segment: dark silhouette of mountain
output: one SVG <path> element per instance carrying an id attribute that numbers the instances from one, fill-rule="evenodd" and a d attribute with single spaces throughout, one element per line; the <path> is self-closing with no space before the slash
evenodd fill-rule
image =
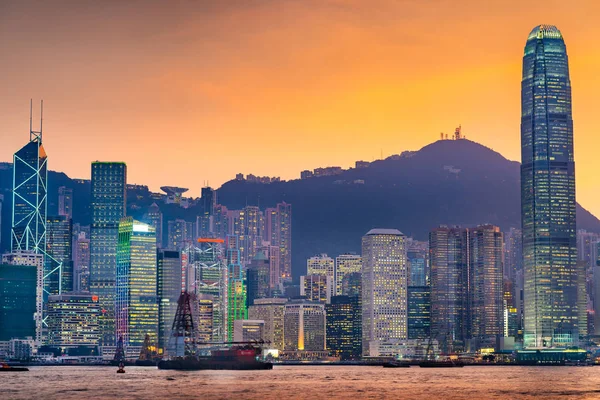
<path id="1" fill-rule="evenodd" d="M 508 160 L 495 151 L 469 140 L 440 140 L 414 152 L 373 162 L 368 168 L 350 169 L 338 175 L 267 184 L 233 181 L 225 183 L 218 191 L 218 201 L 232 209 L 240 208 L 247 204 L 269 207 L 280 201 L 291 203 L 293 208 L 293 267 L 295 276 L 305 273 L 306 258 L 319 253 L 328 253 L 333 256 L 346 252 L 361 252 L 361 236 L 373 228 L 395 228 L 419 240 L 427 240 L 429 230 L 441 224 L 471 226 L 486 223 L 498 225 L 503 229 L 520 226 L 520 163 Z M 585 209 L 577 205 L 578 228 L 600 232 L 600 221 Z"/>
<path id="2" fill-rule="evenodd" d="M 327 253 L 333 256 L 346 252 L 361 252 L 361 236 L 374 227 L 395 228 L 419 240 L 427 240 L 429 230 L 441 224 L 471 226 L 487 223 L 499 225 L 503 230 L 520 226 L 520 163 L 508 160 L 495 151 L 469 140 L 440 140 L 417 151 L 373 162 L 368 168 L 350 169 L 337 175 L 266 184 L 234 180 L 225 183 L 218 191 L 218 201 L 230 209 L 239 209 L 247 205 L 258 205 L 262 208 L 274 206 L 283 200 L 293 205 L 293 272 L 295 277 L 305 273 L 306 258 L 319 253 Z M 74 223 L 89 224 L 90 183 L 68 178 L 64 173 L 50 172 L 48 215 L 57 213 L 58 186 L 72 187 L 74 191 Z M 2 218 L 2 248 L 8 248 L 10 240 L 12 170 L 0 163 L 0 190 L 5 196 Z M 140 219 L 153 200 L 148 190 L 138 189 L 128 190 L 127 213 Z M 202 209 L 198 206 L 187 209 L 160 203 L 164 224 L 163 231 L 166 237 L 167 221 L 178 217 L 193 222 Z M 577 205 L 578 229 L 600 232 L 600 221 L 585 209 Z"/>

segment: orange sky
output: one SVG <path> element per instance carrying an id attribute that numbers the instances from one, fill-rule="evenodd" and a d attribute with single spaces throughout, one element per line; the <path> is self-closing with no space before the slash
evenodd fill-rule
<path id="1" fill-rule="evenodd" d="M 596 0 L 546 1 L 359 0 L 99 1 L 0 1 L 0 160 L 7 162 L 28 137 L 29 98 L 45 100 L 44 141 L 51 169 L 89 179 L 91 160 L 126 160 L 129 183 L 145 183 L 155 190 L 162 185 L 189 186 L 191 195 L 198 196 L 204 180 L 216 187 L 239 172 L 295 178 L 301 170 L 330 165 L 350 166 L 358 159 L 372 159 L 422 147 L 461 124 L 467 137 L 497 150 L 509 159 L 520 160 L 520 99 L 521 59 L 526 37 L 532 28 L 540 23 L 556 24 L 564 35 L 570 59 L 574 112 L 577 197 L 581 204 L 600 217 L 598 171 L 598 104 L 600 60 L 600 3 Z"/>

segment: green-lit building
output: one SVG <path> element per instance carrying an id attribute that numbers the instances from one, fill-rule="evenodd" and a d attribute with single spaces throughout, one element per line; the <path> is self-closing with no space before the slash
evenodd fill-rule
<path id="1" fill-rule="evenodd" d="M 227 334 L 228 340 L 232 340 L 234 331 L 234 320 L 247 319 L 246 285 L 242 268 L 240 251 L 239 246 L 239 238 L 235 235 L 228 235 L 227 240 L 227 265 L 228 271 L 227 294 Z"/>
<path id="2" fill-rule="evenodd" d="M 36 324 L 34 318 L 36 311 L 37 266 L 25 266 L 0 264 L 0 341 L 7 341 L 15 338 L 36 337 Z"/>
<path id="3" fill-rule="evenodd" d="M 120 220 L 117 256 L 115 316 L 116 337 L 122 337 L 124 345 L 135 346 L 142 346 L 146 334 L 150 335 L 151 341 L 156 342 L 158 331 L 157 273 L 157 259 L 155 229 L 151 226 L 135 220 L 131 217 L 125 217 Z"/>

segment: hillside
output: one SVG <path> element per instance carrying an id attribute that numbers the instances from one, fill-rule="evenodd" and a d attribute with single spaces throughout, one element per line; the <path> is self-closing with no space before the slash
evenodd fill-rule
<path id="1" fill-rule="evenodd" d="M 326 252 L 333 256 L 345 252 L 360 252 L 361 236 L 373 227 L 395 228 L 420 240 L 426 240 L 430 229 L 441 224 L 470 226 L 485 223 L 497 224 L 503 229 L 520 226 L 520 192 L 519 163 L 507 160 L 497 152 L 469 140 L 442 140 L 406 155 L 373 162 L 368 168 L 351 169 L 338 175 L 267 184 L 233 180 L 226 183 L 218 190 L 218 201 L 231 209 L 239 209 L 248 204 L 267 208 L 283 200 L 293 205 L 293 261 L 294 277 L 304 273 L 306 258 L 318 253 Z M 89 224 L 90 183 L 79 183 L 62 173 L 50 172 L 48 215 L 57 212 L 57 188 L 62 185 L 74 188 L 74 222 Z M 6 195 L 3 210 L 2 239 L 2 248 L 7 249 L 10 236 L 10 187 L 12 180 L 10 169 L 0 169 L 0 192 Z M 131 189 L 128 193 L 128 214 L 140 218 L 144 211 L 152 202 L 149 191 Z M 199 207 L 184 210 L 174 205 L 159 204 L 163 213 L 166 233 L 166 223 L 169 219 L 182 218 L 192 221 L 201 211 Z M 578 205 L 577 212 L 578 228 L 600 232 L 600 220 Z"/>

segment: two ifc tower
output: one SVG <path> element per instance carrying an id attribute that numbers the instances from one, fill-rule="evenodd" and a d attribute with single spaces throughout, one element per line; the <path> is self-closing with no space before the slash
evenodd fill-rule
<path id="1" fill-rule="evenodd" d="M 574 345 L 578 343 L 581 320 L 577 305 L 578 301 L 576 230 L 575 170 L 573 148 L 573 128 L 570 79 L 566 47 L 561 32 L 553 25 L 541 25 L 534 28 L 528 36 L 524 51 L 521 102 L 522 111 L 521 126 L 522 159 L 521 172 L 521 208 L 523 239 L 524 291 L 524 345 L 528 347 L 550 347 Z M 32 129 L 32 113 L 30 108 L 30 141 L 14 155 L 13 209 L 11 243 L 12 251 L 30 251 L 46 255 L 47 171 L 47 156 L 42 144 L 42 115 L 39 132 Z M 48 277 L 51 271 L 45 271 L 44 277 Z M 43 101 L 40 110 L 43 116 Z"/>

